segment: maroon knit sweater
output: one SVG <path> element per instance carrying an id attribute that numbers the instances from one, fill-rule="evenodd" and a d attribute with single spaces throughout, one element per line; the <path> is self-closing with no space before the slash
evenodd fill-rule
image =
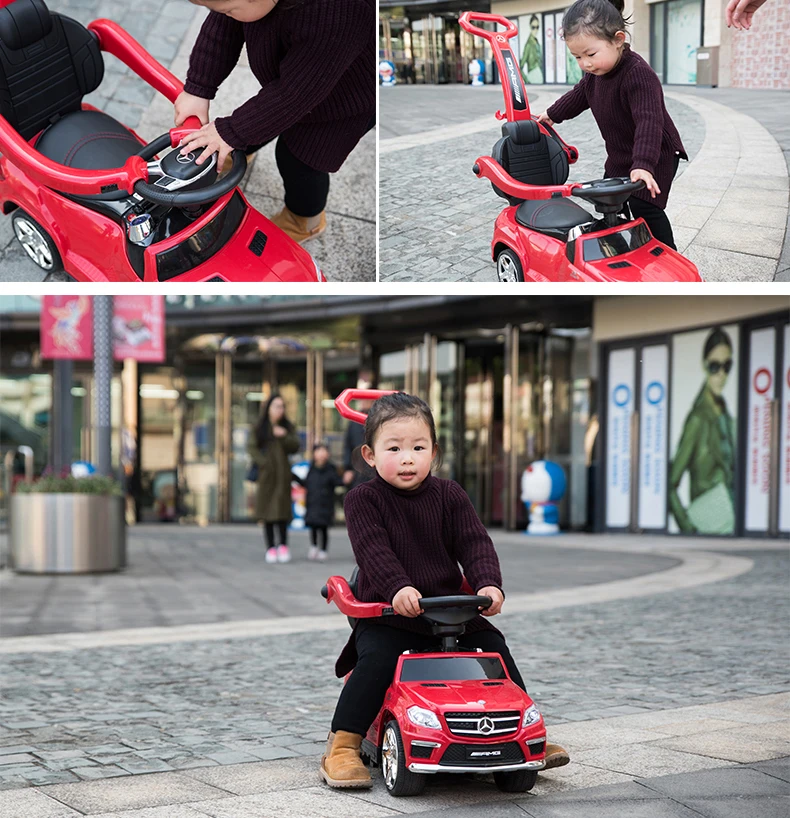
<path id="1" fill-rule="evenodd" d="M 359 569 L 357 597 L 364 602 L 380 601 L 391 602 L 397 592 L 407 586 L 415 586 L 424 597 L 463 594 L 461 564 L 467 580 L 475 591 L 487 586 L 502 587 L 501 571 L 493 543 L 464 490 L 456 482 L 430 476 L 416 489 L 404 490 L 394 487 L 377 475 L 373 479 L 349 492 L 344 503 L 348 531 Z M 431 633 L 430 623 L 395 615 L 380 619 L 388 625 L 418 632 Z M 467 632 L 493 628 L 485 618 L 479 616 L 467 625 Z"/>
<path id="2" fill-rule="evenodd" d="M 259 93 L 235 110 L 231 116 L 215 119 L 219 135 L 234 148 L 254 148 L 282 134 L 291 152 L 311 168 L 335 173 L 370 126 L 376 107 L 375 45 L 375 0 L 307 0 L 292 8 L 276 8 L 261 20 L 246 24 L 212 11 L 204 23 L 191 54 L 185 91 L 206 99 L 213 99 L 220 84 L 227 78 L 237 63 L 243 46 L 246 42 L 250 68 L 262 87 Z"/>
<path id="3" fill-rule="evenodd" d="M 629 176 L 632 169 L 640 168 L 649 171 L 655 178 L 661 191 L 654 200 L 647 188 L 632 194 L 664 209 L 674 175 L 676 155 L 688 159 L 678 132 L 665 107 L 661 84 L 654 70 L 626 44 L 619 62 L 611 72 L 600 76 L 585 73 L 577 85 L 546 110 L 548 115 L 556 124 L 575 117 L 590 107 L 606 144 L 607 158 L 605 169 L 606 176 Z"/>

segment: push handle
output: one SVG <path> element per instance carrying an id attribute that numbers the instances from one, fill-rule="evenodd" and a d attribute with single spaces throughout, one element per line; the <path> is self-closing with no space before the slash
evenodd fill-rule
<path id="1" fill-rule="evenodd" d="M 321 595 L 330 603 L 334 603 L 343 614 L 356 618 L 370 618 L 395 615 L 391 606 L 384 603 L 373 602 L 369 603 L 362 602 L 356 599 L 346 579 L 339 576 L 331 576 L 321 591 Z"/>
<path id="2" fill-rule="evenodd" d="M 518 35 L 518 28 L 514 22 L 504 16 L 486 13 L 470 12 L 464 12 L 459 19 L 459 23 L 462 28 L 468 32 L 491 41 L 498 36 L 503 36 L 508 39 Z M 506 28 L 505 32 L 499 32 L 486 30 L 472 24 L 473 21 L 490 22 L 498 23 Z"/>
<path id="3" fill-rule="evenodd" d="M 335 400 L 335 406 L 342 417 L 360 424 L 365 425 L 367 414 L 351 408 L 348 404 L 354 400 L 375 400 L 389 394 L 394 394 L 396 390 L 356 389 L 350 388 L 343 391 Z"/>

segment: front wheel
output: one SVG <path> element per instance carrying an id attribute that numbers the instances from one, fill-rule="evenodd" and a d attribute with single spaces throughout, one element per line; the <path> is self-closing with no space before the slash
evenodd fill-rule
<path id="1" fill-rule="evenodd" d="M 515 252 L 507 247 L 499 252 L 496 260 L 498 280 L 503 283 L 524 282 L 524 276 L 522 264 Z"/>
<path id="2" fill-rule="evenodd" d="M 495 772 L 494 775 L 495 784 L 500 791 L 508 793 L 525 792 L 531 790 L 534 786 L 536 782 L 538 773 L 534 770 L 518 770 L 510 772 Z"/>
<path id="3" fill-rule="evenodd" d="M 54 242 L 44 229 L 38 223 L 22 210 L 17 210 L 12 216 L 12 225 L 17 239 L 28 256 L 39 268 L 49 273 L 57 272 L 63 269 L 61 259 L 57 247 Z"/>
<path id="4" fill-rule="evenodd" d="M 381 767 L 385 785 L 391 796 L 401 797 L 414 796 L 422 793 L 426 784 L 426 775 L 412 773 L 406 767 L 406 758 L 403 743 L 398 725 L 395 720 L 391 720 L 386 727 L 382 743 L 381 754 Z"/>

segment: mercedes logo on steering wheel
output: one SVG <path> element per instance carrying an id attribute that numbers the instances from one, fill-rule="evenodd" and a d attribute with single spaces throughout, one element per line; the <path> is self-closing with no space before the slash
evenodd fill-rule
<path id="1" fill-rule="evenodd" d="M 180 153 L 178 153 L 176 161 L 180 164 L 187 164 L 191 163 L 195 160 L 195 156 L 191 151 L 185 155 Z"/>

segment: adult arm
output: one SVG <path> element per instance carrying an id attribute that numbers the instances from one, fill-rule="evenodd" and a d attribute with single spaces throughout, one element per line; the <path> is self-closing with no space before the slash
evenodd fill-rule
<path id="1" fill-rule="evenodd" d="M 694 533 L 696 530 L 689 516 L 678 495 L 678 488 L 684 474 L 688 468 L 695 451 L 702 428 L 702 421 L 692 413 L 686 420 L 680 442 L 674 458 L 671 462 L 669 480 L 669 501 L 670 509 L 680 529 L 685 533 Z"/>
<path id="2" fill-rule="evenodd" d="M 659 78 L 651 68 L 645 66 L 630 72 L 623 85 L 627 105 L 635 125 L 634 142 L 629 172 L 638 169 L 646 170 L 653 176 L 660 157 L 663 131 L 663 93 Z"/>
<path id="3" fill-rule="evenodd" d="M 188 93 L 206 99 L 213 99 L 219 87 L 237 65 L 244 42 L 243 24 L 225 15 L 214 12 L 210 12 L 201 29 L 190 56 L 190 61 L 184 90 Z"/>
<path id="4" fill-rule="evenodd" d="M 260 467 L 265 467 L 268 463 L 268 452 L 263 452 L 259 447 L 255 435 L 249 435 L 247 446 L 247 451 L 253 461 Z"/>
<path id="5" fill-rule="evenodd" d="M 399 590 L 414 584 L 393 551 L 389 535 L 383 523 L 380 510 L 369 498 L 364 486 L 347 493 L 344 505 L 347 527 L 354 554 L 360 570 L 380 597 L 390 603 Z"/>
<path id="6" fill-rule="evenodd" d="M 300 442 L 297 431 L 293 430 L 288 432 L 285 436 L 279 439 L 286 454 L 293 454 L 299 451 L 300 447 Z"/>
<path id="7" fill-rule="evenodd" d="M 235 110 L 231 116 L 219 118 L 214 122 L 223 141 L 238 148 L 265 143 L 276 137 L 301 120 L 328 96 L 343 74 L 371 42 L 372 8 L 367 2 L 347 0 L 339 9 L 335 3 L 306 3 L 302 6 L 287 10 L 291 19 L 291 42 L 280 64 L 278 78 L 265 84 L 259 93 Z"/>
<path id="8" fill-rule="evenodd" d="M 587 75 L 585 74 L 579 82 L 570 91 L 565 94 L 548 108 L 546 112 L 550 119 L 556 124 L 560 123 L 565 120 L 574 118 L 589 108 L 586 92 Z"/>

